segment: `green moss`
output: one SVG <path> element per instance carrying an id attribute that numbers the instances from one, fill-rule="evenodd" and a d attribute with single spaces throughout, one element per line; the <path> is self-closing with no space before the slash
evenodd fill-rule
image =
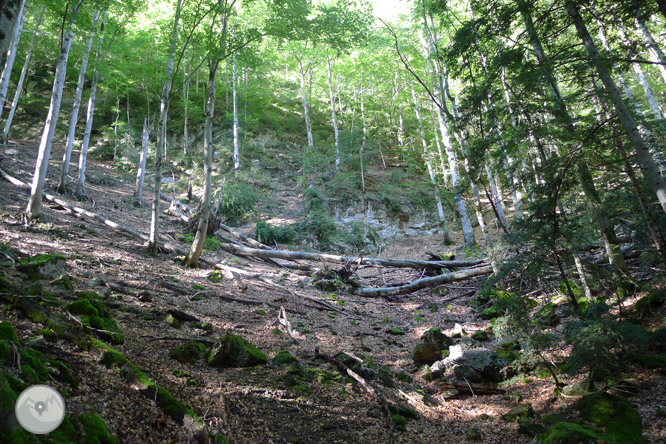
<path id="1" fill-rule="evenodd" d="M 650 369 L 666 369 L 666 356 L 660 355 L 645 355 L 638 358 L 638 362 L 644 367 Z"/>
<path id="2" fill-rule="evenodd" d="M 98 415 L 91 413 L 87 413 L 78 415 L 78 419 L 82 426 L 84 431 L 84 444 L 118 444 L 120 441 L 109 433 L 104 420 Z"/>
<path id="3" fill-rule="evenodd" d="M 208 279 L 213 283 L 217 283 L 221 281 L 222 277 L 221 271 L 215 270 L 208 275 Z"/>
<path id="4" fill-rule="evenodd" d="M 195 341 L 191 341 L 184 344 L 173 349 L 170 354 L 171 358 L 181 363 L 186 364 L 188 363 L 191 364 L 197 361 L 206 350 L 206 346 L 203 344 Z"/>
<path id="5" fill-rule="evenodd" d="M 499 356 L 509 363 L 511 363 L 516 360 L 520 358 L 520 352 L 513 350 L 499 347 L 495 349 L 495 351 Z"/>
<path id="6" fill-rule="evenodd" d="M 18 339 L 17 333 L 13 326 L 10 322 L 0 322 L 0 339 L 2 339 L 13 342 L 18 345 L 19 344 Z"/>
<path id="7" fill-rule="evenodd" d="M 51 285 L 61 287 L 61 288 L 67 290 L 72 291 L 74 290 L 74 286 L 69 276 L 65 274 L 63 274 L 58 277 L 51 282 Z"/>
<path id="8" fill-rule="evenodd" d="M 78 388 L 79 382 L 73 375 L 69 366 L 59 361 L 54 359 L 46 360 L 51 366 L 57 370 L 57 374 L 56 379 L 66 383 L 75 388 Z"/>
<path id="9" fill-rule="evenodd" d="M 536 314 L 536 320 L 547 326 L 554 327 L 560 323 L 560 319 L 556 312 L 557 305 L 552 302 L 550 302 L 539 309 Z"/>
<path id="10" fill-rule="evenodd" d="M 168 391 L 162 387 L 151 383 L 142 393 L 143 394 L 150 399 L 155 399 L 160 408 L 169 416 L 177 422 L 182 424 L 186 415 L 193 417 L 195 417 L 194 412 L 184 404 L 178 400 Z"/>
<path id="11" fill-rule="evenodd" d="M 482 311 L 479 315 L 480 318 L 484 320 L 488 320 L 500 317 L 502 313 L 502 311 L 497 308 L 497 307 L 493 305 L 493 306 L 487 308 Z"/>
<path id="12" fill-rule="evenodd" d="M 389 329 L 387 332 L 392 335 L 403 335 L 405 334 L 403 330 L 397 327 L 396 327 Z"/>
<path id="13" fill-rule="evenodd" d="M 21 362 L 29 367 L 36 373 L 37 377 L 37 381 L 44 381 L 48 378 L 49 374 L 49 370 L 45 365 L 41 352 L 28 347 L 19 348 L 19 353 L 21 357 Z M 23 365 L 22 366 L 23 371 Z"/>
<path id="14" fill-rule="evenodd" d="M 60 426 L 55 431 L 51 432 L 48 436 L 53 441 L 48 441 L 55 443 L 60 444 L 76 442 L 80 442 L 80 433 L 77 427 L 73 423 L 69 416 L 66 416 Z"/>
<path id="15" fill-rule="evenodd" d="M 642 420 L 640 415 L 634 407 L 624 398 L 616 396 L 603 392 L 599 392 L 584 397 L 575 404 L 576 409 L 580 411 L 581 417 L 604 429 L 605 433 L 605 438 L 609 442 L 627 444 L 640 444 L 644 443 L 641 433 L 642 425 Z"/>
<path id="16" fill-rule="evenodd" d="M 21 365 L 21 378 L 28 383 L 32 384 L 36 384 L 42 381 L 36 371 L 31 367 L 27 365 Z"/>
<path id="17" fill-rule="evenodd" d="M 215 367 L 244 367 L 264 364 L 269 361 L 268 357 L 262 352 L 243 338 L 237 335 L 229 334 L 220 338 L 213 348 L 208 358 L 208 364 Z"/>
<path id="18" fill-rule="evenodd" d="M 298 362 L 298 360 L 294 355 L 287 351 L 279 351 L 275 356 L 272 361 L 275 364 L 283 366 L 286 365 L 296 362 Z"/>
<path id="19" fill-rule="evenodd" d="M 406 383 L 411 383 L 413 379 L 412 378 L 412 377 L 402 371 L 400 371 L 395 374 L 395 378 L 399 381 Z"/>
<path id="20" fill-rule="evenodd" d="M 402 415 L 394 414 L 392 416 L 391 414 L 391 419 L 396 430 L 401 431 L 406 431 L 406 419 Z"/>
<path id="21" fill-rule="evenodd" d="M 594 427 L 585 426 L 573 423 L 561 422 L 553 427 L 545 433 L 539 437 L 538 444 L 611 444 L 604 437 L 600 430 Z"/>
<path id="22" fill-rule="evenodd" d="M 489 340 L 489 338 L 488 334 L 484 331 L 475 331 L 471 336 L 471 338 L 475 340 L 484 342 Z"/>
<path id="23" fill-rule="evenodd" d="M 259 309 L 255 311 L 255 313 L 261 316 L 265 316 L 266 315 L 266 311 L 262 309 Z"/>
<path id="24" fill-rule="evenodd" d="M 15 287 L 11 280 L 10 280 L 4 272 L 0 271 L 0 292 L 11 294 L 15 293 Z"/>
<path id="25" fill-rule="evenodd" d="M 68 305 L 67 309 L 70 313 L 78 315 L 99 316 L 98 310 L 94 307 L 89 299 L 84 298 L 76 301 Z"/>
<path id="26" fill-rule="evenodd" d="M 642 298 L 635 304 L 634 309 L 637 313 L 646 314 L 658 309 L 666 304 L 666 291 L 662 290 L 657 290 L 659 291 L 654 291 Z"/>
<path id="27" fill-rule="evenodd" d="M 54 254 L 39 254 L 34 256 L 25 258 L 16 264 L 16 268 L 35 267 L 42 266 L 50 262 L 60 260 L 64 260 L 65 256 Z"/>

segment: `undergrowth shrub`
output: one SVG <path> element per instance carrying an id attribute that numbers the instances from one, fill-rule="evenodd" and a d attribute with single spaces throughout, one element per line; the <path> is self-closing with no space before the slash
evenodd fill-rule
<path id="1" fill-rule="evenodd" d="M 292 243 L 296 236 L 296 231 L 290 226 L 275 226 L 263 221 L 257 222 L 255 231 L 256 239 L 260 242 L 269 245 L 276 243 Z"/>
<path id="2" fill-rule="evenodd" d="M 246 218 L 254 212 L 255 206 L 258 201 L 257 191 L 255 187 L 251 185 L 243 183 L 226 184 L 221 191 L 222 195 L 222 199 L 220 207 L 219 214 L 226 216 L 229 222 L 233 224 L 240 222 Z"/>

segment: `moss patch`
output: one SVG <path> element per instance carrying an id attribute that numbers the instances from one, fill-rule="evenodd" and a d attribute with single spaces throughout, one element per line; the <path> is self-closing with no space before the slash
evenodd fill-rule
<path id="1" fill-rule="evenodd" d="M 0 338 L 5 340 L 10 341 L 18 345 L 19 344 L 18 337 L 16 331 L 13 326 L 10 322 L 0 322 Z"/>
<path id="2" fill-rule="evenodd" d="M 642 424 L 642 420 L 640 415 L 634 407 L 624 398 L 616 396 L 604 392 L 600 392 L 583 397 L 577 402 L 575 406 L 580 412 L 582 418 L 604 429 L 605 433 L 605 438 L 608 442 L 628 444 L 644 444 L 641 434 Z"/>
<path id="3" fill-rule="evenodd" d="M 240 336 L 231 334 L 225 336 L 220 338 L 216 344 L 214 345 L 208 358 L 208 364 L 214 367 L 248 367 L 257 365 L 266 364 L 269 360 L 267 356 L 257 348 Z"/>
<path id="4" fill-rule="evenodd" d="M 78 415 L 78 419 L 82 426 L 85 434 L 84 440 L 85 444 L 117 444 L 120 442 L 117 438 L 110 434 L 103 419 L 98 415 L 91 413 L 86 413 Z"/>
<path id="5" fill-rule="evenodd" d="M 121 331 L 112 317 L 108 308 L 98 297 L 96 293 L 92 292 L 80 292 L 76 294 L 81 298 L 67 306 L 68 311 L 73 314 L 78 315 L 82 325 L 96 329 L 92 332 L 101 339 L 112 344 L 123 344 L 125 339 Z"/>
<path id="6" fill-rule="evenodd" d="M 197 361 L 206 350 L 206 346 L 200 342 L 191 341 L 175 348 L 171 351 L 170 356 L 177 361 L 184 364 L 191 364 Z"/>
<path id="7" fill-rule="evenodd" d="M 298 360 L 294 355 L 287 351 L 279 351 L 275 356 L 272 361 L 275 364 L 282 366 L 297 362 L 298 362 Z"/>
<path id="8" fill-rule="evenodd" d="M 562 422 L 557 424 L 541 436 L 538 441 L 539 444 L 611 444 L 604 437 L 602 432 L 597 428 L 566 422 Z"/>
<path id="9" fill-rule="evenodd" d="M 634 310 L 641 314 L 647 314 L 651 312 L 660 308 L 666 304 L 666 291 L 662 290 L 651 292 L 647 295 L 635 303 Z"/>

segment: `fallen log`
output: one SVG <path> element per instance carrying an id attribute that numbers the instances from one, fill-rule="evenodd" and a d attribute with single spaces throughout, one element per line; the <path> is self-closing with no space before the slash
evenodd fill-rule
<path id="1" fill-rule="evenodd" d="M 446 283 L 492 273 L 492 266 L 488 265 L 482 267 L 467 269 L 427 278 L 416 280 L 408 284 L 393 287 L 377 288 L 357 288 L 352 291 L 358 295 L 368 297 L 384 297 L 401 295 L 411 293 L 421 289 L 439 285 Z"/>
<path id="2" fill-rule="evenodd" d="M 467 267 L 483 264 L 485 260 L 463 260 L 441 261 L 403 260 L 342 256 L 329 254 L 282 250 L 272 250 L 254 249 L 232 244 L 221 244 L 219 247 L 233 254 L 237 255 L 264 258 L 282 259 L 294 261 L 299 260 L 305 260 L 323 262 L 329 262 L 349 264 L 369 265 L 387 267 L 425 269 L 458 268 Z"/>

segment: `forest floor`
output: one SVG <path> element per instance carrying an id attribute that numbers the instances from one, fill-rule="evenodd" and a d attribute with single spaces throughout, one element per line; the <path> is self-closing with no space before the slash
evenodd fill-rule
<path id="1" fill-rule="evenodd" d="M 324 311 L 309 302 L 251 279 L 210 281 L 211 268 L 186 269 L 170 255 L 148 256 L 140 242 L 96 222 L 78 219 L 46 201 L 41 223 L 25 226 L 20 215 L 27 203 L 27 195 L 4 180 L 0 186 L 0 241 L 25 254 L 55 253 L 67 256 L 67 271 L 77 290 L 93 290 L 106 297 L 114 317 L 125 336 L 125 343 L 114 347 L 179 400 L 189 405 L 210 428 L 222 432 L 231 443 L 437 443 L 442 442 L 527 443 L 535 439 L 519 433 L 519 424 L 503 421 L 501 416 L 519 404 L 531 403 L 538 418 L 547 413 L 570 415 L 576 398 L 557 397 L 552 379 L 532 376 L 501 387 L 503 394 L 448 397 L 439 383 L 424 381 L 425 371 L 413 363 L 412 352 L 426 329 L 439 326 L 449 337 L 458 323 L 468 335 L 491 326 L 478 318 L 469 302 L 477 293 L 474 279 L 431 290 L 423 290 L 395 300 L 363 298 L 341 292 L 322 292 L 313 287 L 311 277 L 286 272 L 259 261 L 235 257 L 222 251 L 204 252 L 205 259 L 269 276 L 299 295 L 307 295 L 336 304 L 343 313 Z M 187 443 L 192 439 L 182 427 L 113 370 L 103 367 L 95 350 L 83 350 L 62 339 L 47 345 L 45 353 L 71 365 L 75 377 L 81 382 L 78 388 L 67 387 L 66 407 L 70 413 L 95 412 L 104 418 L 110 431 L 125 443 Z M 170 350 L 191 338 L 212 340 L 227 333 L 239 334 L 271 357 L 283 349 L 291 352 L 315 377 L 294 385 L 287 368 L 274 364 L 245 368 L 216 369 L 208 366 L 202 358 L 193 364 L 181 364 L 170 357 Z M 71 195 L 65 199 L 138 231 L 147 232 L 150 218 L 149 207 L 135 207 L 132 198 L 133 183 L 118 177 L 111 164 L 88 159 L 88 201 L 76 203 Z M 388 401 L 410 405 L 419 413 L 418 419 L 407 420 L 406 431 L 395 431 L 375 396 L 370 395 L 323 360 L 315 359 L 315 351 L 332 356 L 344 351 L 364 358 L 371 368 L 388 367 L 393 375 L 402 372 L 409 376 L 385 385 L 376 380 L 370 381 Z M 666 421 L 654 413 L 666 397 L 666 377 L 655 371 L 637 370 L 635 377 L 644 389 L 631 400 L 643 417 L 645 440 L 650 443 L 666 442 Z M 35 142 L 20 142 L 0 149 L 0 167 L 27 183 L 31 181 L 37 149 Z M 382 257 L 426 259 L 425 251 L 439 251 L 442 247 L 438 236 L 397 240 L 382 253 Z M 367 268 L 359 271 L 362 278 L 379 282 L 403 282 L 418 277 L 418 271 Z M 176 309 L 214 326 L 212 335 L 184 323 L 178 330 L 154 314 Z M 0 321 L 12 321 L 22 341 L 37 334 L 41 326 L 12 311 L 0 310 Z M 166 214 L 162 218 L 162 233 L 175 242 L 183 224 Z M 52 151 L 47 186 L 53 190 L 63 149 L 57 144 Z M 278 307 L 287 309 L 289 321 L 296 327 L 298 340 L 292 339 L 278 321 Z M 397 326 L 404 334 L 396 336 L 388 332 Z"/>

